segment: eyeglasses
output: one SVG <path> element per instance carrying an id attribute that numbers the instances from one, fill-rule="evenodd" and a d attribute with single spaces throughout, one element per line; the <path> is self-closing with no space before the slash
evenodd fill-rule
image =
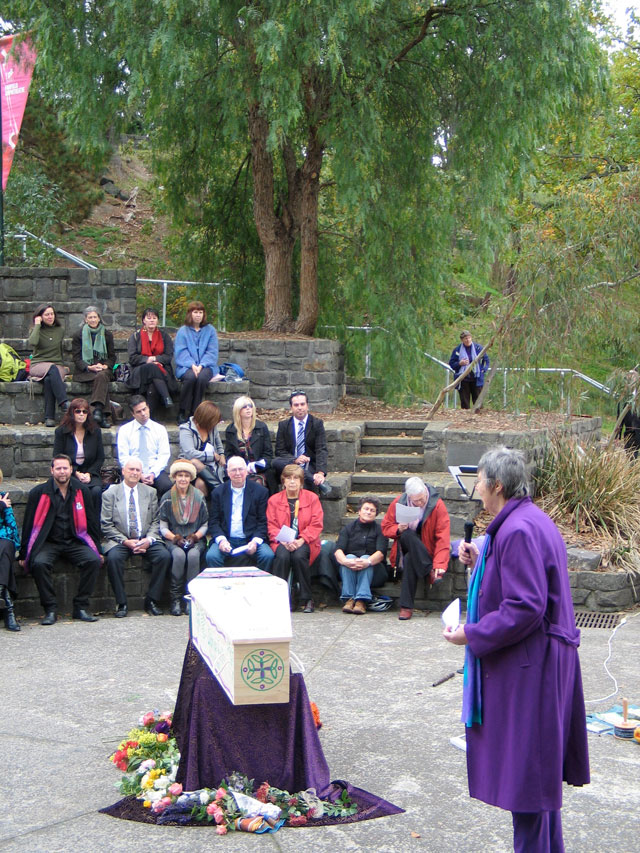
<path id="1" fill-rule="evenodd" d="M 86 409 L 76 408 L 72 411 L 74 411 L 74 413 L 83 413 L 88 414 L 90 410 Z"/>

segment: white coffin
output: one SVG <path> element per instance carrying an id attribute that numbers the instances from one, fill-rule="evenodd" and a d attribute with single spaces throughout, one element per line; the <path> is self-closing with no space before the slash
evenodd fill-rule
<path id="1" fill-rule="evenodd" d="M 287 582 L 257 569 L 242 568 L 207 569 L 188 584 L 191 601 L 190 629 L 192 641 L 232 702 L 237 705 L 284 703 L 289 702 L 289 651 L 292 633 L 288 586 Z"/>

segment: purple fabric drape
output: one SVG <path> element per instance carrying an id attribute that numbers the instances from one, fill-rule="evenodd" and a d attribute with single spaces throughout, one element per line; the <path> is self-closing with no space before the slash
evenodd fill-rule
<path id="1" fill-rule="evenodd" d="M 178 696 L 173 718 L 173 729 L 181 754 L 177 778 L 186 790 L 196 790 L 203 787 L 216 788 L 225 776 L 236 770 L 255 780 L 256 787 L 266 780 L 271 785 L 293 793 L 311 787 L 323 798 L 335 801 L 345 788 L 358 809 L 357 813 L 347 817 L 326 817 L 310 821 L 308 827 L 356 822 L 400 813 L 404 810 L 385 800 L 341 780 L 330 781 L 329 770 L 315 726 L 303 677 L 299 674 L 292 675 L 290 681 L 290 699 L 288 704 L 233 706 L 193 644 L 189 641 L 186 651 Z M 128 797 L 100 811 L 114 817 L 148 823 L 211 826 L 206 823 L 191 822 L 187 816 L 180 820 L 163 819 L 154 815 L 133 797 Z"/>
<path id="2" fill-rule="evenodd" d="M 222 779 L 235 770 L 260 784 L 266 780 L 273 786 L 293 792 L 313 786 L 321 797 L 328 792 L 330 777 L 311 711 L 307 691 L 302 674 L 293 675 L 290 680 L 289 704 L 233 705 L 190 640 L 186 652 L 179 692 L 173 718 L 173 728 L 181 755 L 177 778 L 186 791 L 217 786 Z"/>

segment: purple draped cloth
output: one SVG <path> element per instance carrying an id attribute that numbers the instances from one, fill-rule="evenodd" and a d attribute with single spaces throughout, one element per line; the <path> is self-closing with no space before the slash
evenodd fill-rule
<path id="1" fill-rule="evenodd" d="M 330 781 L 329 770 L 316 729 L 304 680 L 300 673 L 290 677 L 290 698 L 287 704 L 233 705 L 193 644 L 188 642 L 173 720 L 173 729 L 181 755 L 177 778 L 186 790 L 216 787 L 222 779 L 236 770 L 259 784 L 267 780 L 272 786 L 292 792 L 313 787 L 321 797 L 328 792 Z"/>
<path id="2" fill-rule="evenodd" d="M 187 792 L 205 787 L 217 788 L 222 779 L 233 771 L 243 773 L 258 786 L 263 782 L 293 793 L 313 787 L 321 798 L 335 801 L 345 789 L 358 809 L 356 814 L 346 817 L 325 817 L 310 821 L 308 827 L 348 823 L 403 813 L 404 810 L 385 800 L 340 780 L 330 781 L 329 770 L 316 729 L 304 680 L 300 673 L 290 677 L 290 698 L 288 704 L 234 706 L 230 701 L 190 640 L 186 651 L 178 696 L 173 718 L 173 731 L 182 756 L 176 778 Z M 133 797 L 127 797 L 100 811 L 115 817 L 142 822 L 206 826 L 211 824 L 192 821 L 186 816 L 180 820 L 154 815 Z"/>

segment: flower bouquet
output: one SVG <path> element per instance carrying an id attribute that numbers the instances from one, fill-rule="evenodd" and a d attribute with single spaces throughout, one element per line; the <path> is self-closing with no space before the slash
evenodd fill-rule
<path id="1" fill-rule="evenodd" d="M 171 734 L 172 713 L 155 711 L 145 713 L 140 717 L 137 728 L 131 730 L 110 759 L 124 773 L 117 787 L 124 796 L 134 796 L 156 815 L 158 823 L 176 822 L 184 824 L 193 820 L 215 824 L 216 832 L 222 836 L 229 831 L 274 832 L 282 825 L 301 826 L 324 815 L 344 817 L 356 813 L 357 809 L 344 790 L 336 802 L 321 800 L 313 788 L 293 794 L 271 786 L 266 781 L 256 788 L 253 781 L 238 772 L 231 773 L 215 790 L 206 788 L 191 792 L 184 792 L 181 784 L 175 782 L 180 756 L 175 738 Z"/>

